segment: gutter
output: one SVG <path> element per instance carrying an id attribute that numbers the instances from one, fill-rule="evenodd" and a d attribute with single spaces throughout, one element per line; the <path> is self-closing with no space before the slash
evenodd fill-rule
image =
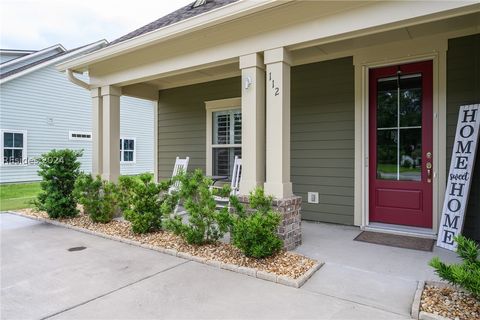
<path id="1" fill-rule="evenodd" d="M 70 82 L 83 88 L 90 91 L 91 89 L 90 85 L 87 83 L 75 77 L 72 70 L 70 69 L 66 69 L 66 73 L 68 78 Z"/>

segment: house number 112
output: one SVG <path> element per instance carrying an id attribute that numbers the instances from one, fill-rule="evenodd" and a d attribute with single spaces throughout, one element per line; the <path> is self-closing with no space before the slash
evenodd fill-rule
<path id="1" fill-rule="evenodd" d="M 275 84 L 275 80 L 272 79 L 272 75 L 270 71 L 269 73 L 269 81 L 271 82 L 273 91 L 275 96 L 278 96 L 279 94 L 279 87 L 276 87 Z"/>

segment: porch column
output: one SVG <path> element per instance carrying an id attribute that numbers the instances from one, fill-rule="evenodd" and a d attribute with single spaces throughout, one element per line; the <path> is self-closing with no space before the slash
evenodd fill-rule
<path id="1" fill-rule="evenodd" d="M 103 165 L 102 178 L 111 181 L 116 182 L 120 174 L 120 149 L 119 145 L 120 141 L 120 103 L 121 89 L 113 86 L 105 86 L 101 88 L 101 92 L 103 103 Z"/>
<path id="2" fill-rule="evenodd" d="M 241 99 L 242 117 L 242 177 L 240 185 L 240 194 L 246 195 L 257 186 L 263 186 L 265 179 L 265 80 L 265 68 L 263 62 L 263 58 L 260 54 L 256 53 L 240 57 L 240 68 L 242 72 L 242 95 Z"/>
<path id="3" fill-rule="evenodd" d="M 266 174 L 265 193 L 272 195 L 278 199 L 284 199 L 292 196 L 292 184 L 290 180 L 290 71 L 291 60 L 289 52 L 284 48 L 279 48 L 265 51 L 264 58 L 266 66 L 266 170 Z"/>
<path id="4" fill-rule="evenodd" d="M 94 176 L 102 174 L 103 168 L 103 147 L 103 106 L 100 88 L 95 88 L 91 89 L 92 105 L 92 175 Z"/>

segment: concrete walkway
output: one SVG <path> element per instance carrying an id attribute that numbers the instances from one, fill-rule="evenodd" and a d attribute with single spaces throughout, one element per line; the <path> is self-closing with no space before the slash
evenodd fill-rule
<path id="1" fill-rule="evenodd" d="M 256 318 L 363 319 L 408 319 L 409 306 L 406 297 L 412 290 L 416 279 L 394 274 L 402 269 L 379 270 L 384 260 L 368 262 L 355 253 L 348 259 L 349 251 L 335 253 L 334 239 L 323 233 L 317 240 L 311 233 L 326 232 L 328 226 L 305 223 L 305 244 L 298 250 L 304 252 L 317 250 L 311 241 L 321 241 L 326 248 L 322 255 L 331 259 L 302 289 L 295 289 L 189 261 L 141 248 L 8 214 L 1 214 L 1 319 L 114 319 L 189 318 Z M 362 261 L 373 267 L 368 270 L 351 265 Z M 74 247 L 86 247 L 79 251 L 67 251 Z"/>
<path id="2" fill-rule="evenodd" d="M 435 247 L 433 252 L 426 252 L 365 243 L 352 240 L 362 231 L 356 227 L 302 221 L 303 244 L 295 251 L 327 263 L 301 288 L 307 291 L 324 294 L 354 302 L 360 303 L 387 311 L 406 315 L 410 313 L 412 303 L 417 286 L 419 280 L 439 280 L 427 263 L 435 256 L 439 256 L 442 260 L 450 262 L 458 262 L 456 254 L 450 251 Z"/>

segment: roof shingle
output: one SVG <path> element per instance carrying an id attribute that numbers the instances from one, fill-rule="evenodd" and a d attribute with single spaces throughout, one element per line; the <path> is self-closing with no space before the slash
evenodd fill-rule
<path id="1" fill-rule="evenodd" d="M 194 8 L 192 3 L 184 7 L 154 21 L 121 37 L 109 43 L 109 45 L 119 43 L 124 41 L 141 35 L 161 28 L 175 23 L 210 11 L 214 9 L 219 8 L 231 3 L 239 1 L 240 0 L 207 0 L 205 4 Z"/>

